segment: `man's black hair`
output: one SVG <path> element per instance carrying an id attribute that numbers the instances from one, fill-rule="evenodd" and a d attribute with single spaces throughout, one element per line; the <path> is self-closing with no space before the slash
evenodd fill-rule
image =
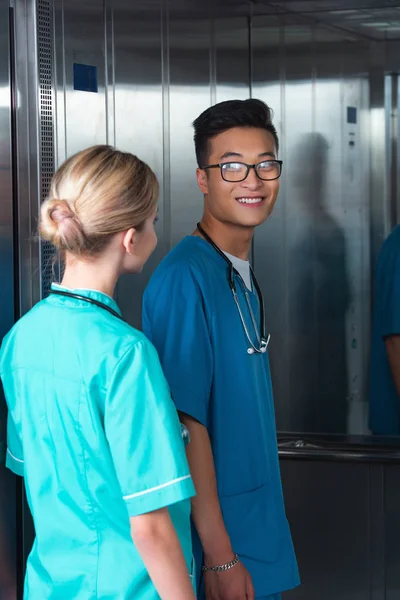
<path id="1" fill-rule="evenodd" d="M 215 136 L 232 128 L 241 127 L 246 127 L 259 128 L 268 131 L 273 135 L 277 151 L 279 146 L 279 142 L 276 129 L 272 122 L 271 110 L 266 103 L 257 99 L 248 99 L 246 100 L 230 100 L 219 103 L 205 110 L 193 123 L 194 131 L 194 139 L 197 162 L 200 168 L 206 165 L 210 150 L 210 140 Z"/>

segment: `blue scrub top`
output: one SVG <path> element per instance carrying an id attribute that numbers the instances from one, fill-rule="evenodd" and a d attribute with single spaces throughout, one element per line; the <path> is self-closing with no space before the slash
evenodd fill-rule
<path id="1" fill-rule="evenodd" d="M 370 389 L 369 426 L 372 432 L 378 435 L 400 435 L 400 398 L 396 390 L 389 363 L 385 343 L 385 337 L 393 335 L 400 335 L 400 226 L 397 226 L 389 236 L 384 243 L 379 256 L 375 274 L 374 303 L 370 373 Z"/>
<path id="2" fill-rule="evenodd" d="M 159 596 L 131 539 L 129 518 L 162 508 L 168 507 L 183 548 L 188 569 L 192 569 L 192 549 L 190 529 L 190 498 L 195 493 L 186 458 L 179 420 L 155 349 L 143 334 L 102 308 L 74 298 L 51 295 L 37 305 L 17 323 L 3 341 L 0 356 L 0 371 L 9 410 L 7 466 L 17 474 L 24 476 L 28 502 L 34 519 L 36 538 L 28 560 L 24 590 L 25 600 L 43 600 L 47 598 L 86 600 L 101 598 L 117 598 L 121 600 L 157 600 Z M 80 294 L 101 302 L 119 313 L 119 309 L 112 298 L 93 290 L 75 290 Z"/>
<path id="3" fill-rule="evenodd" d="M 300 582 L 289 528 L 285 513 L 279 469 L 274 409 L 268 354 L 247 354 L 248 343 L 228 283 L 228 267 L 223 258 L 201 237 L 189 236 L 178 244 L 157 268 L 145 292 L 143 304 L 143 329 L 157 349 L 178 410 L 190 415 L 207 427 L 213 448 L 219 497 L 226 526 L 234 549 L 251 573 L 257 596 L 264 596 L 295 587 Z M 254 333 L 240 280 L 236 281 L 241 306 L 249 331 Z M 201 548 L 195 535 L 194 544 L 198 573 L 202 562 Z M 249 291 L 251 303 L 258 322 L 259 309 L 257 295 Z"/>

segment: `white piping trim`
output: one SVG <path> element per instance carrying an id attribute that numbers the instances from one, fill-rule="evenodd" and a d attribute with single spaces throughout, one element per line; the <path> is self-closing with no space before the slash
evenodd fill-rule
<path id="1" fill-rule="evenodd" d="M 190 473 L 189 475 L 181 477 L 164 484 L 136 493 L 124 496 L 123 497 L 124 500 L 128 500 L 154 492 L 174 484 L 178 483 L 187 479 L 191 478 L 191 477 Z"/>
<path id="2" fill-rule="evenodd" d="M 7 453 L 16 461 L 20 463 L 24 463 L 24 461 L 20 459 L 19 459 L 12 454 L 8 448 L 7 449 Z"/>

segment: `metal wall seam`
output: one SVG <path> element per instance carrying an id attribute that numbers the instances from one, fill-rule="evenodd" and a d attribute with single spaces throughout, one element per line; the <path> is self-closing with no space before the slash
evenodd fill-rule
<path id="1" fill-rule="evenodd" d="M 170 42 L 169 37 L 169 4 L 168 0 L 161 0 L 161 17 L 160 21 L 161 33 L 161 61 L 162 93 L 162 112 L 163 122 L 162 126 L 163 132 L 162 134 L 163 144 L 163 238 L 165 246 L 165 253 L 169 251 L 172 247 L 172 229 L 171 224 L 172 218 L 171 209 L 171 176 L 170 153 L 170 61 L 169 46 Z"/>

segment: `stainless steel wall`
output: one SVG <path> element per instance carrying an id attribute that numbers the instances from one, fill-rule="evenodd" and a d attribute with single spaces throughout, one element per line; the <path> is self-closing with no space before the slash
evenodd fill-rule
<path id="1" fill-rule="evenodd" d="M 252 30 L 253 72 L 253 95 L 264 99 L 273 107 L 281 141 L 281 157 L 284 163 L 280 195 L 272 218 L 255 232 L 255 268 L 261 279 L 267 305 L 267 317 L 271 334 L 271 357 L 279 429 L 288 431 L 337 433 L 341 432 L 366 433 L 366 384 L 370 314 L 369 107 L 369 48 L 367 43 L 351 42 L 324 27 L 300 19 L 269 17 L 254 17 Z M 357 123 L 348 123 L 347 113 L 348 106 L 357 109 Z"/>
<path id="2" fill-rule="evenodd" d="M 236 16 L 224 18 L 203 12 L 195 18 L 167 0 L 131 3 L 120 0 L 88 3 L 54 0 L 56 165 L 72 153 L 91 144 L 106 142 L 139 154 L 153 166 L 161 182 L 159 247 L 140 277 L 123 277 L 118 287 L 118 300 L 128 321 L 139 327 L 141 296 L 151 272 L 171 246 L 192 231 L 202 211 L 202 199 L 196 187 L 191 122 L 207 105 L 230 98 L 260 97 L 273 108 L 281 142 L 281 157 L 284 161 L 280 195 L 273 217 L 255 233 L 254 262 L 266 298 L 267 324 L 272 334 L 271 357 L 279 429 L 286 431 L 367 433 L 367 376 L 370 330 L 371 214 L 377 223 L 382 215 L 382 203 L 371 213 L 369 177 L 377 188 L 383 172 L 370 170 L 370 135 L 377 113 L 370 114 L 371 85 L 379 85 L 384 91 L 382 66 L 375 68 L 375 81 L 371 74 L 371 45 L 292 16 Z M 98 75 L 98 93 L 73 90 L 73 63 L 96 66 Z M 385 98 L 382 91 L 379 115 L 384 143 Z M 357 109 L 357 123 L 347 122 L 347 107 Z M 375 255 L 383 234 L 380 224 L 374 238 Z"/>
<path id="3" fill-rule="evenodd" d="M 0 340 L 13 324 L 14 318 L 14 260 L 13 237 L 13 202 L 11 136 L 11 100 L 9 12 L 9 1 L 0 0 L 0 191 L 0 272 L 1 276 L 0 295 Z M 16 550 L 16 479 L 4 466 L 6 451 L 6 407 L 0 383 L 0 598 L 6 600 L 14 600 L 16 593 L 16 578 L 17 574 L 16 559 L 17 555 Z"/>
<path id="4" fill-rule="evenodd" d="M 95 143 L 111 143 L 121 149 L 136 153 L 150 164 L 157 174 L 161 183 L 161 197 L 159 206 L 158 247 L 141 276 L 121 278 L 117 292 L 118 300 L 126 318 L 136 326 L 140 326 L 142 293 L 152 271 L 167 251 L 184 235 L 191 232 L 201 214 L 202 201 L 195 184 L 195 161 L 190 124 L 199 113 L 212 103 L 232 96 L 246 98 L 249 94 L 249 68 L 248 23 L 244 17 L 229 21 L 207 17 L 194 20 L 172 17 L 165 2 L 108 2 L 103 10 L 103 2 L 83 3 L 74 0 L 67 3 L 54 0 L 56 119 L 56 163 L 60 164 L 65 158 L 78 150 Z M 73 90 L 73 62 L 97 66 L 98 78 L 98 94 Z"/>
<path id="5" fill-rule="evenodd" d="M 48 275 L 47 260 L 35 237 L 37 212 L 50 174 L 49 154 L 54 147 L 54 169 L 69 155 L 91 144 L 107 142 L 140 155 L 155 169 L 161 183 L 159 247 L 140 277 L 125 277 L 118 286 L 118 300 L 128 321 L 140 326 L 141 295 L 152 270 L 170 248 L 193 229 L 202 212 L 202 199 L 196 187 L 191 122 L 206 106 L 228 98 L 260 97 L 272 106 L 280 137 L 284 167 L 280 196 L 273 218 L 257 231 L 253 251 L 255 267 L 263 287 L 271 336 L 271 358 L 279 429 L 287 431 L 361 433 L 366 431 L 366 378 L 369 342 L 371 268 L 383 239 L 398 216 L 399 187 L 393 173 L 399 173 L 397 124 L 391 116 L 398 105 L 398 42 L 373 43 L 292 15 L 249 15 L 247 2 L 235 13 L 216 2 L 213 10 L 188 0 L 92 0 L 86 3 L 75 0 L 15 0 L 16 28 L 16 111 L 20 306 L 22 314 L 42 295 Z M 292 456 L 282 463 L 284 491 L 304 584 L 287 598 L 314 600 L 325 598 L 393 599 L 399 596 L 397 527 L 398 467 L 368 464 L 304 461 Z M 97 67 L 98 89 L 97 93 L 74 90 L 73 63 Z M 14 524 L 13 478 L 0 472 L 0 484 L 7 482 L 7 523 Z M 9 108 L 0 109 L 1 140 L 9 140 Z M 9 200 L 5 218 L 1 212 L 6 247 L 10 248 Z M 347 122 L 347 107 L 357 108 L 357 123 Z M 8 35 L 4 20 L 0 18 L 2 45 Z M 5 574 L 16 572 L 12 561 Z M 25 553 L 33 532 L 27 532 Z M 50 93 L 46 86 L 49 73 L 52 81 Z M 10 273 L 11 258 L 2 271 Z M 14 550 L 11 538 L 8 555 Z"/>

